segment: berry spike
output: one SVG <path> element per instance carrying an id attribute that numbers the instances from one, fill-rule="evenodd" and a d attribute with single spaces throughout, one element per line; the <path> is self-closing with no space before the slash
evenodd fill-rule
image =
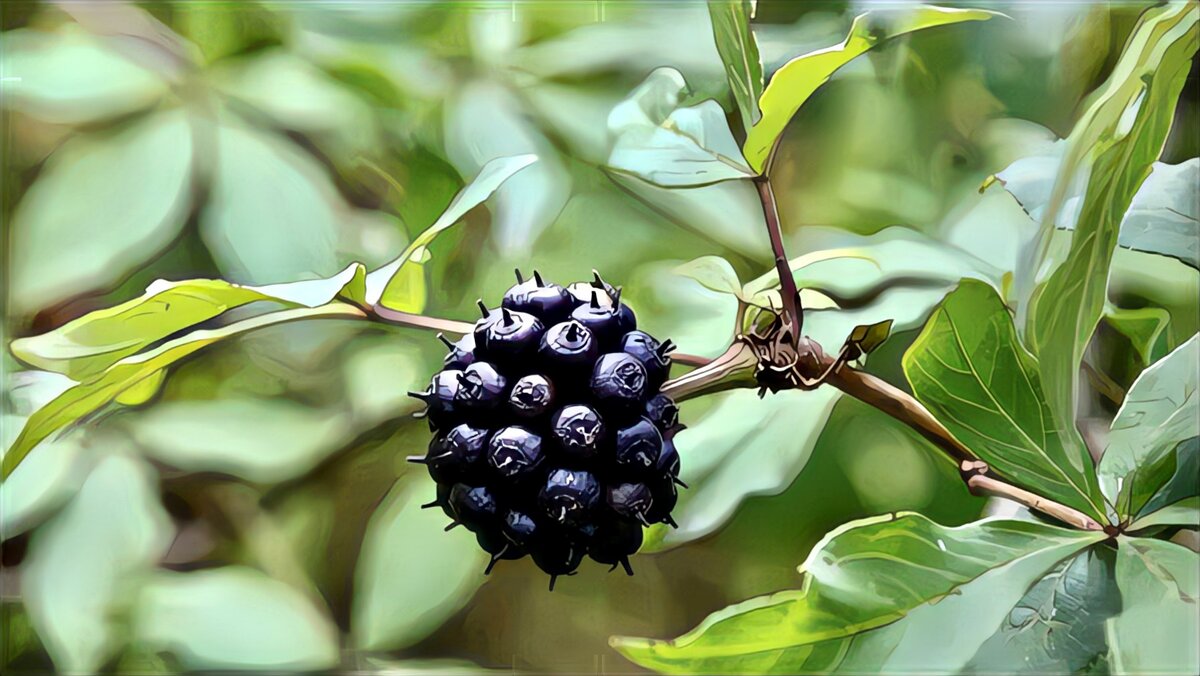
<path id="1" fill-rule="evenodd" d="M 568 340 L 573 342 L 578 341 L 580 332 L 582 326 L 577 322 L 569 322 L 566 329 L 564 331 L 565 335 Z"/>
<path id="2" fill-rule="evenodd" d="M 428 464 L 429 460 L 426 456 L 418 455 L 406 456 L 406 461 L 410 463 L 417 464 Z"/>
<path id="3" fill-rule="evenodd" d="M 420 506 L 421 509 L 427 509 L 437 507 L 439 506 L 439 502 L 437 500 L 422 504 Z"/>
<path id="4" fill-rule="evenodd" d="M 676 345 L 669 339 L 660 344 L 660 345 L 656 351 L 659 356 L 664 358 L 671 352 L 675 350 Z"/>
<path id="5" fill-rule="evenodd" d="M 427 403 L 433 398 L 433 394 L 429 389 L 422 391 L 408 391 L 408 396 L 419 400 L 423 402 Z"/>
<path id="6" fill-rule="evenodd" d="M 552 592 L 554 591 L 556 582 L 558 575 L 551 574 L 549 582 L 549 591 Z"/>
<path id="7" fill-rule="evenodd" d="M 415 412 L 411 415 L 415 419 L 425 419 L 428 415 L 428 409 L 423 410 Z"/>
<path id="8" fill-rule="evenodd" d="M 459 521 L 453 521 L 443 529 L 446 533 L 453 529 L 461 525 L 462 525 Z"/>
<path id="9" fill-rule="evenodd" d="M 593 276 L 593 280 L 592 285 L 597 288 L 605 288 L 605 283 L 598 271 L 595 269 L 592 270 Z"/>
<path id="10" fill-rule="evenodd" d="M 647 520 L 644 513 L 640 512 L 636 512 L 635 515 L 636 519 L 647 528 L 651 526 L 651 525 Z"/>
<path id="11" fill-rule="evenodd" d="M 502 308 L 501 311 L 504 325 L 511 325 L 514 320 L 512 314 L 508 308 Z"/>
<path id="12" fill-rule="evenodd" d="M 497 553 L 493 554 L 485 569 L 484 574 L 485 576 L 490 574 L 496 564 L 508 551 L 509 545 L 506 543 Z"/>
<path id="13" fill-rule="evenodd" d="M 673 518 L 669 515 L 664 516 L 662 520 L 673 528 L 678 529 L 678 525 Z"/>
<path id="14" fill-rule="evenodd" d="M 523 284 L 524 280 L 523 276 L 519 268 L 515 268 L 514 271 L 516 279 L 518 284 Z"/>
<path id="15" fill-rule="evenodd" d="M 600 307 L 597 290 L 593 290 L 591 293 L 590 302 L 590 307 L 599 309 Z"/>
<path id="16" fill-rule="evenodd" d="M 489 315 L 489 311 L 486 305 L 482 299 L 477 299 L 477 306 L 480 310 L 482 318 L 486 319 Z"/>
<path id="17" fill-rule="evenodd" d="M 533 272 L 533 277 L 536 284 L 539 287 L 546 286 L 538 270 L 537 272 L 536 268 Z"/>
<path id="18" fill-rule="evenodd" d="M 686 489 L 690 488 L 686 483 L 677 477 L 672 477 L 673 482 L 680 487 Z"/>
<path id="19" fill-rule="evenodd" d="M 628 557 L 622 557 L 619 561 L 628 576 L 633 576 L 634 572 L 629 561 Z"/>
<path id="20" fill-rule="evenodd" d="M 437 339 L 444 344 L 447 348 L 452 350 L 454 347 L 454 343 L 447 338 L 441 331 L 436 334 Z"/>

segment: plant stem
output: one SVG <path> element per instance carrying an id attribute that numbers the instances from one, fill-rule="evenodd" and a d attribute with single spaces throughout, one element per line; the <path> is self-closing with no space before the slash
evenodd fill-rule
<path id="1" fill-rule="evenodd" d="M 754 387 L 753 370 L 758 360 L 745 342 L 737 339 L 722 355 L 683 375 L 667 381 L 660 390 L 677 402 L 696 397 L 738 387 Z"/>
<path id="2" fill-rule="evenodd" d="M 793 340 L 798 341 L 802 334 L 803 319 L 798 290 L 789 264 L 782 238 L 782 234 L 777 205 L 771 182 L 765 173 L 753 179 L 762 205 L 766 225 L 774 257 L 775 266 L 780 280 L 783 309 L 785 315 L 791 323 Z"/>
<path id="3" fill-rule="evenodd" d="M 966 476 L 966 483 L 971 492 L 978 495 L 990 495 L 1009 499 L 1029 508 L 1040 512 L 1079 529 L 1090 531 L 1110 531 L 1091 517 L 1073 508 L 1045 498 L 1029 491 L 984 474 L 971 473 Z"/>

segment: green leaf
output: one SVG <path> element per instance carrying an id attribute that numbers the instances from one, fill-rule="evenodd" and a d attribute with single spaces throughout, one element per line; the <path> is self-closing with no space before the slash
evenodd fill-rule
<path id="1" fill-rule="evenodd" d="M 333 304 L 312 308 L 300 308 L 272 313 L 237 322 L 218 329 L 197 331 L 165 343 L 154 349 L 122 359 L 93 379 L 70 388 L 31 415 L 17 439 L 3 456 L 3 476 L 6 480 L 26 456 L 40 442 L 62 428 L 96 412 L 127 390 L 147 378 L 156 377 L 158 371 L 219 340 L 260 328 L 285 322 L 319 318 L 362 318 L 362 313 L 354 307 L 341 304 Z"/>
<path id="2" fill-rule="evenodd" d="M 1080 204 L 1076 228 L 1065 258 L 1031 296 L 1025 334 L 1029 346 L 1039 358 L 1039 367 L 1049 409 L 1055 414 L 1061 435 L 1074 428 L 1078 374 L 1082 355 L 1103 313 L 1111 261 L 1124 215 L 1167 139 L 1180 91 L 1190 68 L 1197 41 L 1196 11 L 1184 3 L 1148 9 L 1143 15 L 1112 76 L 1072 131 L 1042 225 L 1039 254 L 1031 270 L 1040 272 L 1055 263 L 1046 257 L 1045 247 L 1053 230 L 1062 194 L 1081 169 L 1087 171 L 1087 185 Z"/>
<path id="3" fill-rule="evenodd" d="M 1200 497 L 1189 497 L 1152 512 L 1134 521 L 1127 529 L 1131 531 L 1166 525 L 1181 526 L 1193 528 L 1200 528 Z"/>
<path id="4" fill-rule="evenodd" d="M 81 293 L 111 286 L 178 237 L 190 210 L 193 142 L 187 116 L 179 109 L 151 115 L 108 132 L 90 132 L 70 138 L 50 156 L 37 179 L 18 204 L 11 225 L 11 248 L 8 253 L 11 311 L 20 314 L 31 313 Z"/>
<path id="5" fill-rule="evenodd" d="M 758 101 L 763 117 L 749 132 L 744 148 L 745 157 L 753 171 L 762 172 L 773 147 L 795 114 L 808 98 L 838 70 L 856 57 L 891 38 L 924 29 L 967 21 L 984 21 L 997 15 L 985 10 L 953 9 L 930 6 L 922 6 L 903 13 L 898 20 L 880 22 L 877 13 L 867 12 L 856 18 L 846 39 L 840 44 L 794 58 L 774 73 Z"/>
<path id="6" fill-rule="evenodd" d="M 329 454 L 348 441 L 350 419 L 346 412 L 333 408 L 322 409 L 306 406 L 284 399 L 256 399 L 241 397 L 204 400 L 176 400 L 163 402 L 126 420 L 126 425 L 133 438 L 147 455 L 169 466 L 191 472 L 217 472 L 239 477 L 260 484 L 278 483 L 304 475 Z"/>
<path id="7" fill-rule="evenodd" d="M 435 485 L 422 473 L 412 473 L 401 478 L 369 522 L 354 581 L 355 594 L 351 614 L 351 628 L 355 645 L 369 651 L 393 650 L 410 646 L 425 637 L 466 604 L 485 579 L 483 572 L 489 558 L 477 545 L 473 534 L 462 528 L 443 533 L 447 520 L 439 509 L 421 509 L 420 505 L 434 499 Z"/>
<path id="8" fill-rule="evenodd" d="M 1200 633 L 1200 554 L 1178 545 L 1163 541 L 1139 538 L 1124 538 L 1119 542 L 1116 577 L 1123 599 L 1123 611 L 1108 622 L 1109 660 L 1113 672 L 1119 674 L 1200 674 L 1200 646 L 1195 639 Z"/>
<path id="9" fill-rule="evenodd" d="M 1117 514 L 1122 520 L 1140 515 L 1147 503 L 1164 487 L 1176 467 L 1175 454 L 1181 444 L 1200 435 L 1200 375 L 1200 335 L 1198 335 L 1143 371 L 1131 387 L 1111 426 L 1107 447 L 1099 465 L 1100 484 L 1105 494 L 1116 506 Z"/>
<path id="10" fill-rule="evenodd" d="M 446 209 L 436 221 L 413 240 L 399 257 L 381 268 L 373 271 L 366 276 L 364 298 L 368 305 L 380 304 L 396 310 L 416 312 L 424 306 L 424 293 L 420 294 L 419 302 L 411 287 L 414 278 L 404 268 L 422 265 L 428 256 L 427 248 L 439 234 L 457 223 L 467 212 L 482 203 L 514 175 L 537 161 L 537 155 L 527 154 L 489 160 L 470 183 L 457 193 Z"/>
<path id="11" fill-rule="evenodd" d="M 757 44 L 750 25 L 753 3 L 749 0 L 722 0 L 707 3 L 715 42 L 725 68 L 727 80 L 747 134 L 762 117 L 758 102 L 763 93 L 764 81 L 763 68 Z"/>
<path id="12" fill-rule="evenodd" d="M 942 302 L 904 357 L 902 365 L 914 393 L 955 436 L 999 474 L 1042 495 L 1052 498 L 1104 520 L 1103 500 L 1090 456 L 1072 425 L 1070 437 L 1063 439 L 1043 395 L 1036 360 L 1020 346 L 1008 311 L 992 288 L 974 280 L 966 280 Z"/>
<path id="13" fill-rule="evenodd" d="M 983 521 L 956 528 L 943 527 L 918 514 L 892 514 L 850 523 L 830 533 L 815 547 L 799 570 L 806 575 L 802 589 L 753 599 L 715 613 L 690 632 L 672 641 L 616 638 L 611 642 L 622 654 L 643 667 L 674 673 L 803 673 L 837 671 L 857 673 L 960 670 L 1037 580 L 1058 562 L 1105 536 L 1101 533 L 1085 533 L 1024 521 Z"/>
<path id="14" fill-rule="evenodd" d="M 1155 162 L 1150 173 L 1135 195 L 1121 225 L 1118 244 L 1124 247 L 1174 257 L 1194 267 L 1200 267 L 1200 239 L 1195 235 L 1200 228 L 1200 215 L 1194 195 L 1195 186 L 1200 184 L 1200 158 L 1193 158 L 1177 165 Z"/>
<path id="15" fill-rule="evenodd" d="M 160 280 L 150 285 L 142 296 L 112 307 L 89 313 L 45 334 L 14 340 L 10 346 L 12 353 L 27 364 L 46 370 L 62 373 L 76 380 L 88 380 L 123 358 L 136 353 L 166 337 L 219 316 L 227 310 L 258 301 L 275 301 L 298 307 L 315 307 L 339 298 L 361 303 L 365 287 L 365 269 L 356 262 L 331 278 L 258 287 L 242 286 L 220 280 L 198 279 L 175 282 Z"/>
<path id="16" fill-rule="evenodd" d="M 150 107 L 168 91 L 167 83 L 148 70 L 108 48 L 103 38 L 88 34 L 73 24 L 68 24 L 57 32 L 28 29 L 6 31 L 0 38 L 0 98 L 4 107 L 18 110 L 52 124 L 82 124 L 120 116 Z"/>
<path id="17" fill-rule="evenodd" d="M 325 612 L 293 587 L 248 567 L 232 566 L 185 573 L 162 572 L 142 585 L 134 606 L 134 639 L 138 645 L 155 652 L 170 653 L 186 671 L 231 670 L 307 671 L 332 669 L 340 663 L 337 628 Z"/>
<path id="18" fill-rule="evenodd" d="M 30 542 L 28 556 L 22 565 L 22 594 L 34 626 L 60 672 L 95 673 L 117 653 L 122 632 L 114 617 L 130 589 L 136 589 L 143 576 L 149 574 L 169 547 L 173 536 L 170 519 L 160 504 L 157 477 L 144 461 L 117 452 L 100 461 L 71 502 L 57 515 L 38 529 Z"/>
<path id="19" fill-rule="evenodd" d="M 1127 337 L 1145 365 L 1151 364 L 1164 356 L 1166 351 L 1167 330 L 1171 317 L 1170 313 L 1165 309 L 1156 307 L 1147 307 L 1132 309 L 1121 308 L 1109 305 L 1105 308 L 1104 319 L 1114 330 Z"/>
<path id="20" fill-rule="evenodd" d="M 859 325 L 854 328 L 846 340 L 845 346 L 846 350 L 845 358 L 850 361 L 858 359 L 872 352 L 885 342 L 890 335 L 893 320 L 890 319 L 867 325 Z"/>
<path id="21" fill-rule="evenodd" d="M 624 101 L 614 107 L 608 118 L 609 133 L 615 138 L 606 166 L 616 171 L 632 175 L 659 186 L 673 188 L 702 186 L 733 179 L 750 178 L 755 174 L 748 168 L 730 131 L 723 110 L 717 102 L 710 99 L 690 107 L 676 108 L 681 94 L 687 86 L 681 73 L 665 66 L 656 70 Z"/>
<path id="22" fill-rule="evenodd" d="M 1013 608 L 993 636 L 984 643 L 965 669 L 965 673 L 1014 673 L 1037 674 L 1090 672 L 1089 667 L 1102 662 L 1107 654 L 1105 622 L 1120 611 L 1120 595 L 1114 582 L 1115 552 L 1107 547 L 1092 547 L 1059 565 L 1034 585 Z"/>
<path id="23" fill-rule="evenodd" d="M 683 264 L 675 268 L 674 272 L 680 275 L 688 277 L 698 282 L 707 289 L 720 293 L 726 293 L 740 298 L 742 294 L 742 285 L 735 270 L 727 260 L 719 256 L 704 256 Z"/>

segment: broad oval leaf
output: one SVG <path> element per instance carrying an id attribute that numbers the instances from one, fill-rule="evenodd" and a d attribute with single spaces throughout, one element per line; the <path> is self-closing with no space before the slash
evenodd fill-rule
<path id="1" fill-rule="evenodd" d="M 747 167 L 728 126 L 723 109 L 712 99 L 693 106 L 676 108 L 681 93 L 687 86 L 682 75 L 670 68 L 660 68 L 653 72 L 626 100 L 615 106 L 608 120 L 609 130 L 615 139 L 607 161 L 609 167 L 657 185 L 670 188 L 703 186 L 727 180 L 752 177 L 754 173 Z"/>
<path id="2" fill-rule="evenodd" d="M 1063 435 L 1073 429 L 1077 400 L 1077 376 L 1083 353 L 1102 315 L 1108 284 L 1109 270 L 1123 216 L 1165 145 L 1179 95 L 1197 49 L 1197 11 L 1186 2 L 1148 9 L 1142 16 L 1114 72 L 1068 138 L 1062 163 L 1043 221 L 1033 266 L 1025 272 L 1039 284 L 1030 296 L 1024 335 L 1036 356 L 1049 407 Z M 1069 185 L 1078 180 L 1076 171 L 1087 177 L 1070 246 L 1061 263 L 1046 255 L 1061 202 Z M 1054 269 L 1046 279 L 1042 276 L 1047 269 Z"/>
<path id="3" fill-rule="evenodd" d="M 183 110 L 173 110 L 141 119 L 110 132 L 92 132 L 76 136 L 57 149 L 18 206 L 12 221 L 9 280 L 12 312 L 30 313 L 78 294 L 111 285 L 156 252 L 170 244 L 184 225 L 190 206 L 193 142 L 188 120 Z"/>
<path id="4" fill-rule="evenodd" d="M 22 566 L 22 594 L 36 630 L 60 671 L 71 673 L 95 673 L 116 653 L 122 632 L 115 619 L 120 604 L 165 553 L 172 540 L 171 521 L 160 504 L 156 476 L 143 461 L 118 452 L 100 461 L 72 500 L 58 515 L 38 529 L 31 541 L 28 557 Z"/>
<path id="5" fill-rule="evenodd" d="M 891 38 L 924 29 L 967 21 L 980 21 L 990 19 L 997 14 L 985 10 L 961 9 L 922 6 L 905 12 L 889 22 L 887 13 L 866 12 L 856 18 L 846 39 L 840 44 L 797 57 L 785 64 L 772 75 L 759 100 L 762 118 L 750 131 L 744 145 L 744 155 L 754 172 L 762 172 L 772 149 L 792 118 L 806 100 L 840 68 L 868 50 Z"/>
<path id="6" fill-rule="evenodd" d="M 1122 612 L 1108 622 L 1109 663 L 1113 672 L 1119 674 L 1172 673 L 1183 674 L 1200 673 L 1200 646 L 1195 639 L 1200 633 L 1200 554 L 1170 542 L 1141 538 L 1123 538 L 1119 544 L 1116 568 L 1116 581 L 1121 591 L 1123 603 Z"/>
<path id="7" fill-rule="evenodd" d="M 340 658 L 337 629 L 326 613 L 295 588 L 248 567 L 232 566 L 184 573 L 161 573 L 147 581 L 138 594 L 134 609 L 134 639 L 139 646 L 157 652 L 170 653 L 186 670 L 243 670 L 306 671 L 330 669 L 338 665 Z"/>
<path id="8" fill-rule="evenodd" d="M 1090 456 L 1072 423 L 1069 437 L 1063 438 L 1043 394 L 1036 360 L 1019 345 L 1011 316 L 991 286 L 966 279 L 940 305 L 903 358 L 903 368 L 915 396 L 961 441 L 995 472 L 1042 495 L 1061 501 L 1104 521 L 1104 504 Z"/>
<path id="9" fill-rule="evenodd" d="M 1181 444 L 1200 435 L 1200 334 L 1188 341 L 1141 373 L 1130 388 L 1122 405 L 1112 423 L 1107 446 L 1098 468 L 1101 486 L 1105 494 L 1114 505 L 1121 520 L 1136 518 L 1153 498 L 1166 487 L 1177 467 L 1176 454 Z M 1194 475 L 1191 479 L 1192 489 L 1196 488 Z"/>
<path id="10" fill-rule="evenodd" d="M 726 77 L 743 125 L 747 133 L 760 121 L 761 115 L 758 101 L 762 94 L 764 85 L 763 67 L 755 37 L 750 25 L 753 5 L 752 0 L 721 0 L 708 3 L 714 39 L 726 71 Z"/>
<path id="11" fill-rule="evenodd" d="M 674 273 L 692 278 L 706 288 L 712 291 L 729 294 L 740 298 L 742 294 L 742 285 L 735 270 L 727 260 L 719 256 L 706 256 L 690 261 L 675 268 Z"/>
<path id="12" fill-rule="evenodd" d="M 716 612 L 689 633 L 670 641 L 616 638 L 611 642 L 620 652 L 639 665 L 661 671 L 687 673 L 764 673 L 956 671 L 964 666 L 1036 580 L 1058 562 L 1104 537 L 1103 533 L 1072 531 L 1032 522 L 987 520 L 956 528 L 943 527 L 918 514 L 890 514 L 844 525 L 817 544 L 800 570 L 805 576 L 803 588 L 754 599 Z M 947 632 L 954 632 L 955 641 L 945 641 Z"/>
<path id="13" fill-rule="evenodd" d="M 367 530 L 354 579 L 355 592 L 351 616 L 351 629 L 355 646 L 372 651 L 404 648 L 424 638 L 464 605 L 484 581 L 483 571 L 489 558 L 476 544 L 474 535 L 462 528 L 447 533 L 442 531 L 448 520 L 439 509 L 423 509 L 419 506 L 434 499 L 435 486 L 422 472 L 402 476 L 373 516 Z"/>
<path id="14" fill-rule="evenodd" d="M 157 377 L 158 372 L 185 357 L 219 340 L 267 326 L 286 322 L 320 318 L 362 318 L 362 312 L 353 306 L 335 303 L 314 308 L 300 308 L 275 312 L 234 323 L 218 329 L 197 331 L 165 343 L 154 349 L 124 358 L 111 366 L 97 377 L 71 387 L 30 416 L 17 439 L 3 457 L 2 475 L 5 480 L 36 445 L 62 428 L 92 414 L 147 378 Z"/>
<path id="15" fill-rule="evenodd" d="M 391 309 L 408 312 L 421 312 L 425 304 L 424 277 L 421 267 L 428 258 L 428 247 L 439 234 L 457 223 L 466 213 L 486 200 L 514 175 L 538 161 L 538 156 L 532 153 L 489 160 L 470 183 L 457 193 L 437 220 L 414 239 L 400 256 L 386 265 L 369 273 L 365 280 L 364 300 L 369 305 L 380 304 Z M 419 293 L 414 289 L 414 285 L 422 286 Z"/>
<path id="16" fill-rule="evenodd" d="M 54 33 L 31 29 L 7 30 L 0 39 L 0 77 L 4 107 L 19 110 L 47 122 L 58 124 L 86 123 L 127 114 L 149 107 L 168 91 L 167 83 L 148 70 L 108 48 L 102 38 L 88 34 L 71 23 Z"/>

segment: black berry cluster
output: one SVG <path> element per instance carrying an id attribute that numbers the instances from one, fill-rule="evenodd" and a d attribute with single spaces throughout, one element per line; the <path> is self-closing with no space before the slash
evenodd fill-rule
<path id="1" fill-rule="evenodd" d="M 517 559 L 527 555 L 552 578 L 573 574 L 585 555 L 633 574 L 628 559 L 642 544 L 642 528 L 658 522 L 674 525 L 670 513 L 677 501 L 679 458 L 671 439 L 680 428 L 677 406 L 659 391 L 668 376 L 672 346 L 636 329 L 635 313 L 620 300 L 620 292 L 595 274 L 593 281 L 562 286 L 544 281 L 536 271 L 532 280 L 523 280 L 518 270 L 517 283 L 505 293 L 500 307 L 492 310 L 479 303 L 482 314 L 473 331 L 454 344 L 442 337 L 449 349 L 444 366 L 425 391 L 411 394 L 427 403 L 425 414 L 434 433 L 427 454 L 409 459 L 425 465 L 438 486 L 437 500 L 425 507 L 439 507 L 453 520 L 446 530 L 461 525 L 475 533 L 479 545 L 492 556 L 485 574 L 501 559 Z"/>

